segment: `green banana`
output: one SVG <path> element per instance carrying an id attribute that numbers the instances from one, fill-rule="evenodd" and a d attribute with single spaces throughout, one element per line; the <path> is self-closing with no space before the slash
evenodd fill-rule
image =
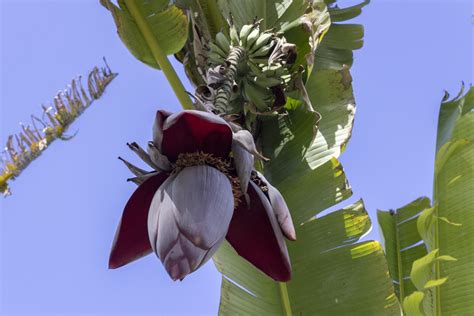
<path id="1" fill-rule="evenodd" d="M 268 64 L 268 58 L 263 58 L 259 57 L 249 56 L 249 60 L 254 63 L 257 64 L 261 64 L 265 65 Z"/>
<path id="2" fill-rule="evenodd" d="M 219 46 L 212 42 L 210 42 L 209 45 L 211 49 L 211 51 L 216 53 L 222 57 L 225 58 L 227 57 L 226 51 L 225 53 Z"/>
<path id="3" fill-rule="evenodd" d="M 267 111 L 269 107 L 268 103 L 271 102 L 271 97 L 269 98 L 268 90 L 264 88 L 260 87 L 249 81 L 244 81 L 243 90 L 244 97 L 255 105 L 258 110 L 263 111 Z"/>
<path id="4" fill-rule="evenodd" d="M 271 41 L 270 43 L 261 47 L 257 50 L 251 53 L 251 56 L 254 57 L 260 57 L 268 55 L 271 50 L 274 46 L 274 41 Z"/>
<path id="5" fill-rule="evenodd" d="M 252 62 L 248 62 L 247 65 L 250 69 L 253 75 L 258 76 L 264 76 L 262 69 Z"/>
<path id="6" fill-rule="evenodd" d="M 281 75 L 283 75 L 284 68 L 280 65 L 269 65 L 271 66 L 266 66 L 262 68 L 262 73 L 267 77 L 281 77 Z"/>
<path id="7" fill-rule="evenodd" d="M 232 25 L 229 30 L 230 40 L 231 44 L 234 46 L 238 46 L 239 44 L 239 36 L 236 28 L 235 25 Z"/>
<path id="8" fill-rule="evenodd" d="M 208 56 L 209 61 L 213 64 L 223 64 L 225 62 L 225 58 L 222 57 L 217 53 L 213 51 L 211 51 Z"/>
<path id="9" fill-rule="evenodd" d="M 227 54 L 229 53 L 230 47 L 230 43 L 227 37 L 221 32 L 218 32 L 216 36 L 216 44 Z"/>
<path id="10" fill-rule="evenodd" d="M 253 29 L 254 25 L 250 24 L 242 26 L 242 27 L 240 31 L 240 45 L 243 47 L 245 47 L 247 40 L 247 38 L 252 29 Z"/>
<path id="11" fill-rule="evenodd" d="M 249 34 L 247 38 L 247 41 L 245 47 L 248 51 L 249 50 L 258 38 L 260 33 L 259 28 L 259 26 L 256 26 Z"/>
<path id="12" fill-rule="evenodd" d="M 270 32 L 263 32 L 265 33 L 261 33 L 260 35 L 253 46 L 250 50 L 251 55 L 253 53 L 262 47 L 265 46 L 272 37 L 274 35 Z"/>
<path id="13" fill-rule="evenodd" d="M 269 88 L 280 84 L 281 83 L 280 79 L 272 77 L 257 77 L 259 76 L 255 77 L 254 82 L 257 85 L 263 88 Z"/>

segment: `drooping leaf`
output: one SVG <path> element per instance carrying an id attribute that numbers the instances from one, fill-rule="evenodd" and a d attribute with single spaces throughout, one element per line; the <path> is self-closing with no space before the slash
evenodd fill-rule
<path id="1" fill-rule="evenodd" d="M 370 2 L 366 0 L 357 5 L 346 8 L 341 8 L 332 4 L 335 1 L 327 1 L 325 2 L 329 5 L 329 11 L 332 23 L 328 31 L 324 37 L 316 52 L 315 61 L 315 69 L 340 69 L 345 65 L 351 68 L 353 61 L 353 51 L 361 48 L 363 44 L 364 29 L 362 25 L 356 24 L 334 23 L 335 22 L 343 22 L 358 16 L 361 12 L 362 8 Z"/>
<path id="2" fill-rule="evenodd" d="M 137 0 L 136 3 L 143 17 L 148 24 L 153 35 L 158 43 L 163 54 L 170 55 L 179 52 L 186 42 L 188 35 L 188 20 L 183 11 L 174 5 L 169 5 L 169 1 L 165 0 Z M 100 0 L 102 5 L 111 12 L 117 27 L 118 35 L 129 50 L 137 59 L 154 68 L 161 69 L 156 61 L 144 36 L 138 27 L 137 23 L 131 14 L 124 0 L 118 0 L 118 7 L 109 0 Z"/>
<path id="3" fill-rule="evenodd" d="M 344 8 L 340 8 L 336 6 L 331 6 L 329 7 L 329 11 L 331 15 L 331 21 L 334 22 L 339 22 L 344 21 L 355 18 L 355 17 L 359 16 L 362 12 L 362 8 L 366 6 L 370 1 L 368 0 L 364 0 L 364 1 L 358 4 L 348 7 Z"/>

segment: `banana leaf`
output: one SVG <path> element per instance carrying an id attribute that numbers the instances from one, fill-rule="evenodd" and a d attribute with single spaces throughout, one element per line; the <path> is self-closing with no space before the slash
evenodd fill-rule
<path id="1" fill-rule="evenodd" d="M 137 0 L 136 4 L 141 14 L 148 25 L 152 33 L 158 43 L 163 54 L 168 55 L 174 54 L 180 51 L 185 44 L 188 37 L 188 19 L 184 12 L 175 5 L 169 5 L 169 1 L 165 0 Z M 109 0 L 100 0 L 101 4 L 110 11 L 117 27 L 118 34 L 122 41 L 135 58 L 155 69 L 160 69 L 143 34 L 139 29 L 137 23 L 131 14 L 124 0 L 118 0 L 118 7 Z"/>
<path id="2" fill-rule="evenodd" d="M 380 224 L 384 235 L 388 261 L 396 287 L 400 289 L 397 293 L 403 302 L 403 307 L 407 315 L 468 315 L 474 313 L 474 293 L 471 286 L 474 281 L 474 254 L 473 250 L 474 238 L 474 169 L 474 98 L 474 90 L 472 86 L 465 95 L 462 89 L 455 99 L 449 100 L 447 93 L 441 104 L 438 125 L 434 179 L 433 201 L 431 207 L 425 203 L 416 208 L 417 216 L 401 223 L 397 218 L 398 214 L 404 214 L 397 210 L 395 218 L 384 211 L 379 213 Z M 404 248 L 403 241 L 408 239 L 412 242 L 421 237 L 423 242 L 412 248 L 420 250 L 408 257 Z M 405 277 L 405 292 L 403 292 L 399 277 Z M 411 268 L 409 279 L 407 277 L 408 268 Z M 406 280 L 411 280 L 410 286 Z"/>

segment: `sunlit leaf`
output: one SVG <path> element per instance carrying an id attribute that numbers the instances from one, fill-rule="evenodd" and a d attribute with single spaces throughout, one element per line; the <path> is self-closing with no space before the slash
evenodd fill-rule
<path id="1" fill-rule="evenodd" d="M 407 228 L 394 235 L 392 227 L 381 219 L 388 218 L 388 213 L 379 213 L 380 224 L 383 231 L 389 264 L 394 267 L 393 258 L 404 256 L 401 241 L 417 234 L 423 238 L 423 242 L 415 247 L 428 249 L 429 253 L 425 255 L 420 251 L 410 258 L 413 262 L 410 276 L 413 283 L 421 294 L 412 295 L 405 298 L 403 304 L 407 315 L 419 315 L 419 308 L 427 315 L 435 314 L 466 315 L 472 312 L 474 301 L 474 293 L 471 289 L 474 278 L 474 253 L 471 248 L 474 243 L 474 175 L 474 111 L 474 90 L 472 86 L 466 94 L 462 91 L 452 100 L 443 99 L 440 110 L 438 125 L 437 146 L 434 177 L 433 207 L 424 206 L 424 210 L 401 224 Z M 395 269 L 391 268 L 392 277 L 396 274 Z M 422 301 L 422 307 L 419 306 L 420 296 Z M 423 207 L 417 207 L 418 212 Z M 416 218 L 416 225 L 412 224 Z"/>
<path id="2" fill-rule="evenodd" d="M 186 42 L 188 35 L 188 20 L 183 11 L 174 5 L 168 5 L 170 1 L 162 0 L 137 0 L 136 2 L 142 15 L 148 24 L 154 37 L 159 44 L 163 54 L 170 55 L 179 52 Z M 110 11 L 114 19 L 117 29 L 118 34 L 123 42 L 129 50 L 137 59 L 150 66 L 157 69 L 160 68 L 155 59 L 142 33 L 139 29 L 124 0 L 118 0 L 118 7 L 109 0 L 100 0 L 102 5 Z"/>

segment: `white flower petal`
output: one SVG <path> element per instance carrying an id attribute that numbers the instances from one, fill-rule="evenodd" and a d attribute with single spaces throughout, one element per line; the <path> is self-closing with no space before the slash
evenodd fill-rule
<path id="1" fill-rule="evenodd" d="M 166 156 L 162 154 L 161 153 L 153 142 L 149 142 L 148 144 L 147 151 L 153 163 L 161 170 L 165 171 L 169 171 L 171 168 L 171 164 Z"/>
<path id="2" fill-rule="evenodd" d="M 148 234 L 152 248 L 159 258 L 163 261 L 169 251 L 178 238 L 179 230 L 175 222 L 173 209 L 176 208 L 169 195 L 170 184 L 171 184 L 175 176 L 170 176 L 160 187 L 156 192 L 151 203 L 148 215 Z"/>
<path id="3" fill-rule="evenodd" d="M 209 250 L 208 250 L 198 267 L 198 268 L 205 264 L 208 260 L 212 258 L 212 257 L 217 251 L 221 245 L 224 241 L 225 240 L 225 236 L 220 240 Z"/>
<path id="4" fill-rule="evenodd" d="M 170 250 L 167 255 L 162 261 L 168 273 L 173 280 L 178 280 L 178 279 L 182 280 L 188 274 L 192 272 L 192 270 L 184 252 L 180 242 L 181 238 L 179 238 Z"/>
<path id="5" fill-rule="evenodd" d="M 234 199 L 231 184 L 227 177 L 215 168 L 208 166 L 191 166 L 183 169 L 176 177 L 172 183 L 171 197 L 175 205 L 174 214 L 181 232 L 198 247 L 208 250 L 226 235 L 233 214 L 234 206 Z"/>
<path id="6" fill-rule="evenodd" d="M 251 133 L 247 130 L 240 130 L 240 131 L 233 133 L 233 142 L 235 142 L 239 144 L 247 151 L 252 154 L 256 157 L 264 161 L 268 161 L 269 159 L 265 157 L 257 151 L 253 137 Z"/>
<path id="7" fill-rule="evenodd" d="M 225 238 L 233 213 L 234 206 L 231 186 L 227 177 L 216 169 L 208 166 L 196 166 L 183 169 L 178 175 L 171 176 L 162 184 L 153 197 L 148 216 L 148 231 L 151 245 L 153 249 L 163 263 L 167 271 L 173 280 L 181 279 L 198 268 L 211 258 Z"/>
<path id="8" fill-rule="evenodd" d="M 239 179 L 241 189 L 246 199 L 247 203 L 249 203 L 249 198 L 247 194 L 248 184 L 250 180 L 252 171 L 254 167 L 254 156 L 248 152 L 237 142 L 233 142 L 232 147 L 234 158 L 234 163 L 236 170 L 237 175 Z"/>

